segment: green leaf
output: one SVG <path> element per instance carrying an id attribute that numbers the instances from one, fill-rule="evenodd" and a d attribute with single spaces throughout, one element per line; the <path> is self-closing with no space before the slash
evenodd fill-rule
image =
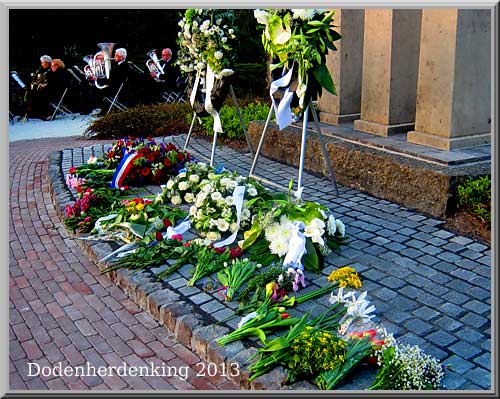
<path id="1" fill-rule="evenodd" d="M 285 336 L 281 336 L 279 337 L 267 342 L 265 346 L 258 351 L 262 352 L 271 352 L 283 349 L 288 348 L 290 344 L 289 343 Z"/>
<path id="2" fill-rule="evenodd" d="M 127 228 L 135 235 L 141 238 L 143 238 L 146 231 L 146 226 L 141 224 L 132 223 L 126 222 L 119 224 L 122 226 Z"/>
<path id="3" fill-rule="evenodd" d="M 336 89 L 333 81 L 329 71 L 328 70 L 325 64 L 321 64 L 317 66 L 313 69 L 313 73 L 315 77 L 319 84 L 327 90 L 334 95 L 336 95 Z"/>
<path id="4" fill-rule="evenodd" d="M 256 223 L 251 227 L 251 229 L 246 232 L 247 237 L 244 241 L 241 248 L 244 250 L 249 248 L 249 247 L 253 245 L 260 235 L 262 231 L 260 224 Z"/>
<path id="5" fill-rule="evenodd" d="M 326 24 L 321 21 L 316 20 L 312 20 L 308 22 L 308 25 L 315 26 L 317 26 L 321 27 L 325 25 Z"/>
<path id="6" fill-rule="evenodd" d="M 302 258 L 302 263 L 305 268 L 315 273 L 320 274 L 321 272 L 320 262 L 314 245 L 308 236 L 306 239 L 306 248 L 307 252 Z"/>

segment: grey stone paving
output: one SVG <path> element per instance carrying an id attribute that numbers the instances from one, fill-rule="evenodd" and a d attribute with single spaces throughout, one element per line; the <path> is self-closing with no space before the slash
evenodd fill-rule
<path id="1" fill-rule="evenodd" d="M 466 237 L 459 236 L 440 227 L 443 222 L 385 200 L 381 200 L 351 188 L 338 185 L 339 195 L 335 195 L 332 183 L 304 172 L 304 199 L 321 202 L 346 223 L 346 231 L 351 239 L 350 245 L 327 257 L 323 275 L 327 275 L 333 268 L 350 265 L 362 275 L 363 287 L 377 308 L 378 322 L 394 333 L 401 342 L 420 345 L 427 352 L 454 368 L 447 373 L 444 383 L 445 389 L 464 390 L 480 390 L 491 389 L 491 343 L 490 339 L 491 317 L 491 254 L 490 247 Z M 184 285 L 190 269 L 185 266 L 168 279 L 169 287 L 184 295 L 218 320 L 226 318 L 235 305 L 223 302 L 221 297 L 207 295 L 195 287 L 188 288 Z M 260 157 L 254 174 L 286 186 L 290 179 L 297 180 L 297 169 Z M 250 153 L 241 153 L 225 147 L 216 147 L 215 162 L 247 176 L 252 160 Z M 91 154 L 101 157 L 107 146 L 96 146 L 85 149 L 68 149 L 63 152 L 62 171 L 65 175 L 71 165 L 78 165 Z M 212 143 L 192 137 L 189 149 L 198 159 L 208 161 Z M 298 309 L 306 312 L 313 307 L 329 306 L 326 297 Z M 321 277 L 310 275 L 308 289 L 317 288 Z M 182 148 L 186 136 L 163 139 L 175 143 Z M 359 389 L 360 380 L 345 385 L 342 389 Z M 226 324 L 233 327 L 238 320 L 232 320 Z"/>

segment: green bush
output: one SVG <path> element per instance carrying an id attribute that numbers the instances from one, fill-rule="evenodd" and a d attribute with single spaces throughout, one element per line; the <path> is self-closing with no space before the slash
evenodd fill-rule
<path id="1" fill-rule="evenodd" d="M 491 180 L 490 176 L 483 176 L 483 177 L 475 179 L 468 178 L 464 183 L 458 186 L 458 195 L 459 205 L 463 206 L 467 211 L 475 215 L 485 222 L 490 223 L 491 221 Z"/>
<path id="2" fill-rule="evenodd" d="M 221 109 L 220 114 L 223 132 L 220 136 L 232 139 L 245 139 L 244 133 L 242 129 L 240 120 L 235 106 L 224 105 Z M 240 108 L 241 112 L 246 128 L 248 129 L 249 122 L 253 120 L 265 120 L 269 112 L 270 108 L 268 104 L 256 102 L 252 102 Z M 207 116 L 202 118 L 202 125 L 207 135 L 212 137 L 213 133 L 213 117 Z"/>
<path id="3" fill-rule="evenodd" d="M 94 138 L 119 138 L 130 135 L 136 137 L 177 135 L 178 134 L 187 133 L 189 129 L 189 125 L 186 121 L 192 111 L 188 103 L 170 103 L 168 104 L 144 105 L 131 108 L 123 112 L 113 113 L 98 119 L 91 124 L 86 130 L 86 134 Z"/>

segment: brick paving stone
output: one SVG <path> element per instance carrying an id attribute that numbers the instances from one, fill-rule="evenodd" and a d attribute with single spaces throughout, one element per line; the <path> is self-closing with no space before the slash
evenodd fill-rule
<path id="1" fill-rule="evenodd" d="M 450 345 L 449 350 L 458 355 L 468 360 L 472 358 L 481 352 L 481 350 L 475 346 L 463 341 L 460 341 L 451 346 Z"/>
<path id="2" fill-rule="evenodd" d="M 449 334 L 444 331 L 436 331 L 426 336 L 426 338 L 437 345 L 444 348 L 448 346 L 457 340 L 456 338 Z"/>
<path id="3" fill-rule="evenodd" d="M 491 354 L 489 353 L 485 353 L 480 356 L 476 357 L 473 361 L 474 361 L 474 363 L 478 364 L 487 370 L 491 370 Z"/>
<path id="4" fill-rule="evenodd" d="M 444 363 L 451 366 L 452 370 L 457 373 L 463 375 L 469 370 L 474 367 L 474 364 L 455 354 L 445 359 Z"/>

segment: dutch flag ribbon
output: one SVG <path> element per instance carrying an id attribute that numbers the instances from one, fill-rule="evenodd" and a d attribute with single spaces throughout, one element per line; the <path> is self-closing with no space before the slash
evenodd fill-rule
<path id="1" fill-rule="evenodd" d="M 116 169 L 111 182 L 110 187 L 119 189 L 123 187 L 123 182 L 133 165 L 133 161 L 141 156 L 140 154 L 136 153 L 130 153 L 126 152 L 120 163 Z"/>

